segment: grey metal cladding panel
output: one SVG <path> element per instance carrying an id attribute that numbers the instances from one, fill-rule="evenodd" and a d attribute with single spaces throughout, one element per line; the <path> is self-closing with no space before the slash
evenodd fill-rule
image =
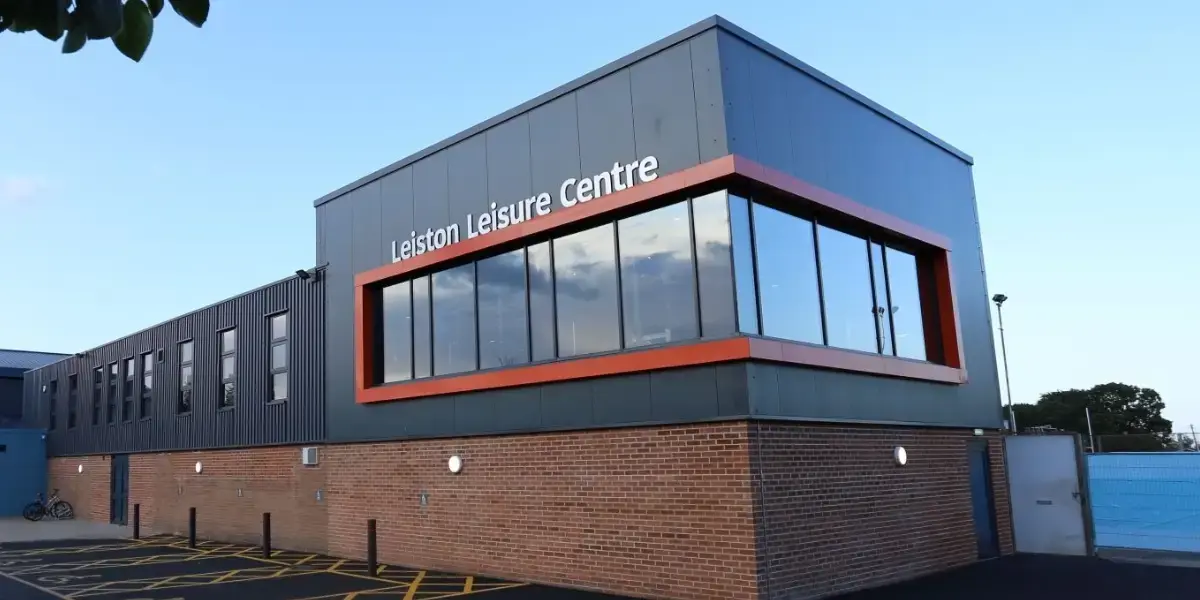
<path id="1" fill-rule="evenodd" d="M 451 221 L 448 203 L 448 163 L 446 151 L 442 151 L 431 155 L 415 163 L 413 167 L 414 223 L 416 231 L 423 232 L 430 228 L 444 227 L 457 220 Z"/>
<path id="2" fill-rule="evenodd" d="M 994 413 L 998 425 L 1000 413 L 992 410 L 1000 401 L 986 284 L 982 270 L 980 235 L 970 166 L 955 154 L 808 75 L 723 30 L 718 35 L 731 150 L 869 206 L 949 237 L 953 243 L 952 261 L 969 381 L 967 385 L 929 388 L 952 391 L 956 401 L 941 406 L 947 415 Z M 879 405 L 878 418 L 890 418 L 892 407 Z M 787 148 L 779 141 L 778 132 L 788 132 Z M 968 404 L 978 408 L 960 409 L 956 404 Z"/>
<path id="3" fill-rule="evenodd" d="M 322 352 L 324 284 L 313 280 L 306 282 L 295 277 L 264 287 L 88 351 L 83 358 L 73 357 L 33 375 L 38 381 L 60 378 L 59 427 L 48 436 L 51 455 L 162 451 L 318 441 L 324 437 Z M 140 375 L 134 382 L 133 418 L 129 421 L 119 418 L 111 426 L 103 413 L 107 406 L 107 380 L 101 398 L 102 415 L 98 426 L 90 424 L 93 393 L 92 370 L 112 363 L 135 357 L 139 364 L 142 353 L 163 351 L 164 361 L 155 360 L 149 418 L 138 418 Z M 289 312 L 289 398 L 284 404 L 269 405 L 269 341 L 266 316 L 284 310 Z M 217 396 L 220 390 L 218 362 L 218 330 L 235 325 L 238 331 L 236 408 L 218 413 Z M 193 412 L 189 417 L 175 415 L 179 381 L 179 341 L 192 339 L 195 343 Z M 79 374 L 78 427 L 66 429 L 68 389 L 67 375 Z M 116 408 L 122 410 L 121 386 L 119 381 Z"/>
<path id="4" fill-rule="evenodd" d="M 971 427 L 997 427 L 1000 410 L 999 404 L 992 406 L 979 403 L 963 402 L 955 386 L 926 382 L 806 368 L 797 366 L 756 363 L 749 368 L 752 411 L 754 415 L 802 419 Z"/>
<path id="5" fill-rule="evenodd" d="M 730 154 L 726 128 L 724 98 L 721 80 L 721 71 L 718 46 L 718 33 L 715 29 L 704 32 L 689 41 L 696 112 L 697 128 L 700 162 L 705 162 Z"/>
<path id="6" fill-rule="evenodd" d="M 323 205 L 316 207 L 315 224 L 316 239 L 315 250 L 315 264 L 320 265 L 324 264 L 326 260 L 326 247 L 325 218 L 324 216 L 326 211 Z"/>
<path id="7" fill-rule="evenodd" d="M 467 236 L 466 223 L 467 214 L 475 217 L 489 208 L 488 184 L 488 174 L 491 166 L 488 161 L 486 133 L 481 133 L 460 142 L 446 150 L 448 166 L 448 202 L 450 222 L 459 223 L 462 228 L 460 235 L 464 240 Z M 506 199 L 492 199 L 498 202 L 515 202 L 519 198 L 513 197 Z"/>
<path id="8" fill-rule="evenodd" d="M 326 230 L 330 241 L 328 252 L 329 261 L 326 276 L 325 342 L 326 416 L 329 436 L 337 436 L 343 427 L 353 428 L 355 424 L 340 419 L 341 413 L 358 409 L 354 402 L 354 383 L 353 374 L 354 356 L 353 337 L 354 333 L 353 312 L 354 295 L 353 280 L 354 273 L 351 265 L 352 205 L 341 201 L 322 205 L 328 207 Z"/>
<path id="9" fill-rule="evenodd" d="M 576 94 L 571 93 L 528 112 L 530 136 L 531 175 L 534 194 L 545 192 L 557 195 L 557 186 L 567 177 L 580 177 L 580 154 Z"/>
<path id="10" fill-rule="evenodd" d="M 576 92 L 579 144 L 580 166 L 582 173 L 586 176 L 611 169 L 614 162 L 630 162 L 638 158 L 635 144 L 629 68 L 623 69 L 593 83 Z"/>
<path id="11" fill-rule="evenodd" d="M 380 182 L 381 192 L 381 244 L 384 254 L 383 263 L 391 261 L 390 250 L 390 242 L 406 240 L 414 230 L 414 221 L 413 217 L 414 205 L 412 168 L 405 168 L 385 176 Z"/>
<path id="12" fill-rule="evenodd" d="M 329 431 L 330 442 L 496 434 L 553 430 L 598 428 L 654 422 L 685 422 L 747 415 L 740 407 L 749 407 L 744 365 L 731 364 L 685 368 L 669 371 L 630 374 L 509 389 L 363 405 L 343 401 Z"/>
<path id="13" fill-rule="evenodd" d="M 694 166 L 699 163 L 699 146 L 697 128 L 696 96 L 693 85 L 690 45 L 685 42 L 656 54 L 630 67 L 629 74 L 631 89 L 636 157 L 655 156 L 663 172 L 673 172 Z"/>
<path id="14" fill-rule="evenodd" d="M 382 239 L 381 181 L 375 181 L 355 190 L 347 200 L 352 206 L 352 264 L 355 272 L 376 267 L 385 262 L 384 243 Z M 390 253 L 386 260 L 390 260 Z"/>
<path id="15" fill-rule="evenodd" d="M 533 195 L 531 156 L 530 120 L 528 115 L 520 115 L 496 126 L 488 131 L 486 137 L 487 189 L 486 196 L 496 203 L 510 204 Z"/>

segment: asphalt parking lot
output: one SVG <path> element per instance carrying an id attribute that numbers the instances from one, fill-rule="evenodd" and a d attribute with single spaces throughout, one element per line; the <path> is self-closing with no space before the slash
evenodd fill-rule
<path id="1" fill-rule="evenodd" d="M 366 563 L 314 554 L 279 550 L 264 559 L 259 546 L 198 541 L 195 548 L 189 548 L 184 537 L 157 536 L 138 540 L 81 540 L 0 544 L 0 600 L 37 600 L 87 598 L 91 600 L 227 600 L 231 598 L 253 598 L 257 600 L 431 600 L 445 598 L 496 600 L 617 600 L 614 596 L 545 587 L 495 579 L 381 565 L 375 574 L 368 573 Z"/>

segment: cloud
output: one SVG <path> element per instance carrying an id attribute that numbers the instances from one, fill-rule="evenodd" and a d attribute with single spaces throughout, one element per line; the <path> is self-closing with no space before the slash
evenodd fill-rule
<path id="1" fill-rule="evenodd" d="M 9 207 L 32 203 L 46 191 L 46 186 L 38 179 L 26 176 L 10 176 L 0 175 L 0 207 Z"/>

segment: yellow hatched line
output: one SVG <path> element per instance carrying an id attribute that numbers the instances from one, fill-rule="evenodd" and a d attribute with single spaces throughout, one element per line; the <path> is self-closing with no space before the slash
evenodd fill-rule
<path id="1" fill-rule="evenodd" d="M 162 585 L 172 582 L 180 578 L 182 576 L 173 576 L 162 580 L 149 585 L 144 588 L 146 590 L 152 590 L 157 588 Z"/>
<path id="2" fill-rule="evenodd" d="M 465 579 L 463 588 L 462 593 L 471 593 L 474 582 L 474 576 L 467 576 Z"/>
<path id="3" fill-rule="evenodd" d="M 211 582 L 213 584 L 220 583 L 225 581 L 241 572 L 241 570 L 232 570 Z"/>
<path id="4" fill-rule="evenodd" d="M 410 586 L 403 600 L 413 600 L 422 580 L 424 579 L 426 572 L 421 570 L 416 577 L 410 584 Z"/>

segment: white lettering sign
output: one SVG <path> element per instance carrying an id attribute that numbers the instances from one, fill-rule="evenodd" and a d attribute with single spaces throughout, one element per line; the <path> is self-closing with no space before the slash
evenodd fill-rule
<path id="1" fill-rule="evenodd" d="M 625 164 L 616 161 L 611 169 L 585 178 L 568 178 L 561 183 L 558 190 L 558 202 L 565 209 L 632 187 L 638 183 L 646 183 L 657 179 L 658 159 L 651 155 L 640 160 Z M 466 218 L 466 238 L 470 239 L 542 216 L 550 214 L 553 200 L 550 194 L 544 192 L 504 206 L 491 203 L 488 211 L 477 215 L 468 214 Z M 392 262 L 399 262 L 459 242 L 461 238 L 459 224 L 453 223 L 445 227 L 428 229 L 424 232 L 411 231 L 408 239 L 391 241 Z"/>

